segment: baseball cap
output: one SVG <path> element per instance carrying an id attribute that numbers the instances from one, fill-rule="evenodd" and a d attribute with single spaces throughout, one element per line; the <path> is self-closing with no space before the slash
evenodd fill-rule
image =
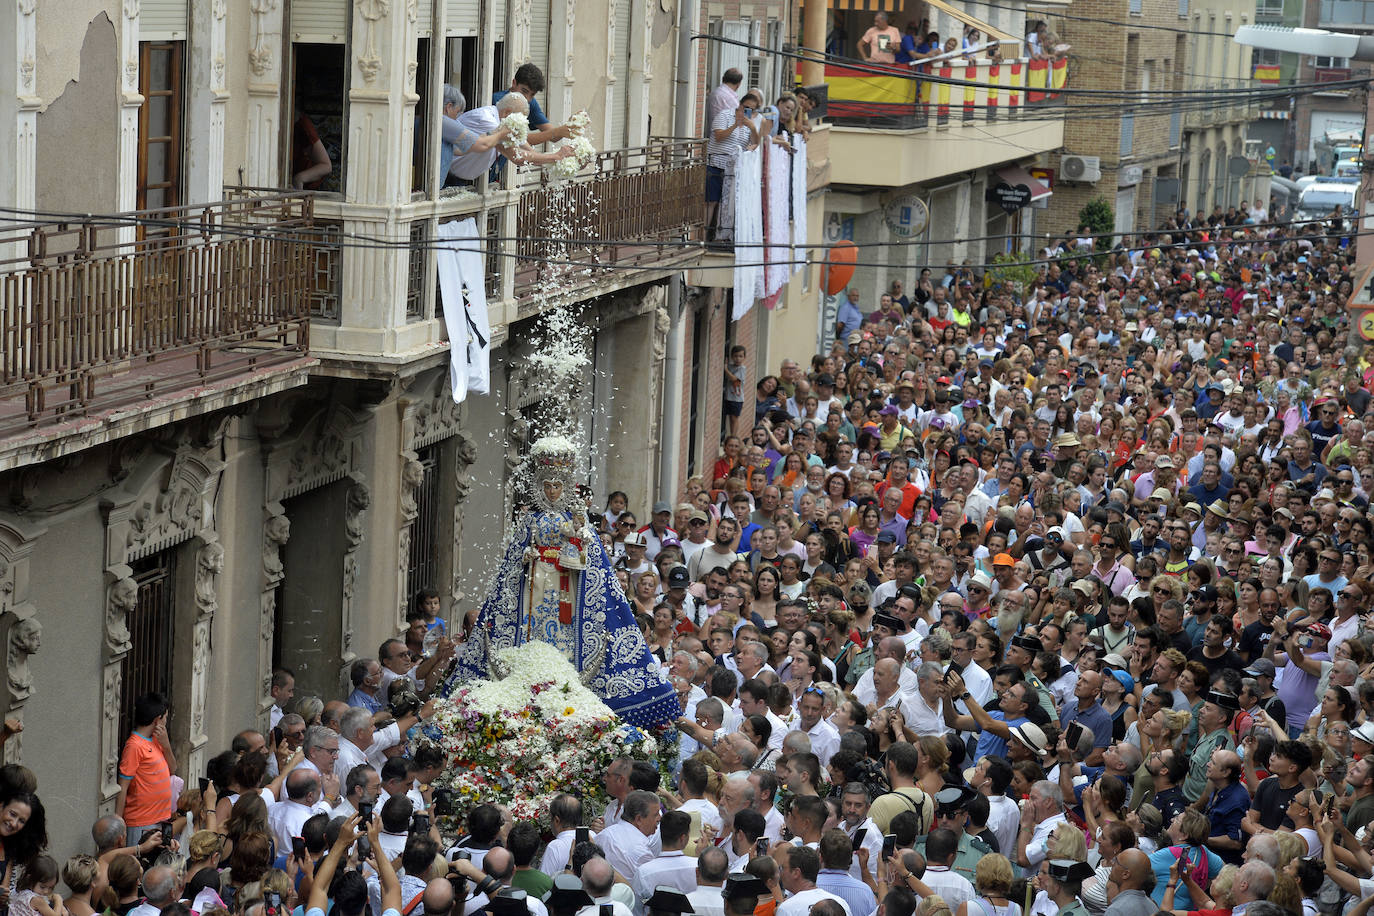
<path id="1" fill-rule="evenodd" d="M 674 588 L 687 588 L 690 584 L 690 577 L 685 566 L 677 565 L 670 569 L 667 576 L 667 587 L 671 589 Z"/>
<path id="2" fill-rule="evenodd" d="M 951 379 L 947 376 L 939 376 L 936 380 L 936 384 L 945 385 L 951 385 Z"/>
<path id="3" fill-rule="evenodd" d="M 889 404 L 882 407 L 879 412 L 881 416 L 898 416 L 900 412 L 899 408 L 894 405 Z"/>
<path id="4" fill-rule="evenodd" d="M 994 558 L 992 562 L 994 566 L 1014 566 L 1016 561 L 1009 553 L 999 553 Z"/>
<path id="5" fill-rule="evenodd" d="M 1118 653 L 1109 653 L 1103 657 L 1102 661 L 1104 665 L 1113 668 L 1125 669 L 1129 667 L 1128 663 L 1124 657 Z"/>
<path id="6" fill-rule="evenodd" d="M 1166 455 L 1161 455 L 1155 459 L 1154 466 L 1156 469 L 1175 468 L 1175 465 L 1172 459 Z"/>
<path id="7" fill-rule="evenodd" d="M 1061 543 L 1067 540 L 1068 536 L 1066 530 L 1060 526 L 1052 526 L 1046 533 L 1047 539 L 1057 539 Z"/>
<path id="8" fill-rule="evenodd" d="M 875 538 L 875 542 L 880 543 L 896 543 L 896 538 L 894 533 L 890 531 L 880 531 Z"/>
<path id="9" fill-rule="evenodd" d="M 1262 676 L 1272 678 L 1276 676 L 1276 667 L 1273 661 L 1265 658 L 1257 658 L 1250 666 L 1245 669 L 1244 673 L 1249 676 L 1254 677 L 1258 677 Z"/>
<path id="10" fill-rule="evenodd" d="M 694 521 L 709 522 L 710 518 L 704 511 L 696 510 L 689 515 L 689 521 Z"/>
<path id="11" fill-rule="evenodd" d="M 672 513 L 672 507 L 667 501 L 658 501 L 652 505 L 651 514 L 668 513 Z"/>

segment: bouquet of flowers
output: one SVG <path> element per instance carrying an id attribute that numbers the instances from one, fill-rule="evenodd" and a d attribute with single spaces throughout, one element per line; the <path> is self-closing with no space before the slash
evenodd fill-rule
<path id="1" fill-rule="evenodd" d="M 453 815 L 459 818 L 481 803 L 507 805 L 514 818 L 547 821 L 548 802 L 558 791 L 579 795 L 585 802 L 606 798 L 601 776 L 610 762 L 621 755 L 652 761 L 676 743 L 659 740 L 619 719 L 591 690 L 583 686 L 576 670 L 555 646 L 536 641 L 494 652 L 498 666 L 508 666 L 510 673 L 499 681 L 474 681 L 438 702 L 426 736 L 444 750 L 449 765 L 434 784 L 452 791 Z"/>
<path id="2" fill-rule="evenodd" d="M 500 122 L 499 127 L 508 129 L 509 133 L 506 139 L 502 141 L 502 145 L 513 149 L 518 148 L 526 143 L 529 132 L 529 123 L 527 115 L 517 112 L 505 116 Z"/>
<path id="3" fill-rule="evenodd" d="M 572 136 L 568 139 L 560 141 L 559 148 L 571 146 L 575 154 L 552 163 L 548 168 L 548 173 L 555 180 L 566 180 L 572 178 L 579 171 L 591 163 L 595 158 L 597 151 L 586 135 L 591 120 L 584 109 L 569 118 L 566 126 L 570 128 Z"/>

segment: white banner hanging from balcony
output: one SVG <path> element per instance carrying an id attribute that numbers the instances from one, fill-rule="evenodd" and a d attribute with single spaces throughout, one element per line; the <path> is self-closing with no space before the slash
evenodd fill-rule
<path id="1" fill-rule="evenodd" d="M 807 221 L 807 158 L 806 139 L 798 133 L 793 135 L 792 141 L 795 151 L 792 157 L 792 179 L 791 184 L 792 206 L 792 243 L 794 247 L 792 269 L 792 273 L 803 269 L 807 255 L 806 242 L 808 226 Z"/>
<path id="2" fill-rule="evenodd" d="M 735 241 L 734 300 L 732 319 L 738 320 L 748 313 L 763 292 L 764 283 L 763 210 L 762 190 L 763 170 L 762 149 L 756 148 L 740 153 L 735 162 L 734 203 L 734 237 Z"/>
<path id="3" fill-rule="evenodd" d="M 446 242 L 436 247 L 436 259 L 445 319 L 451 346 L 451 388 L 454 402 L 462 402 L 469 393 L 488 394 L 490 381 L 490 328 L 485 289 L 485 258 L 482 251 L 482 239 L 473 218 L 439 224 L 437 235 Z"/>
<path id="4" fill-rule="evenodd" d="M 783 147 L 766 140 L 765 145 L 765 231 L 767 240 L 764 297 L 766 306 L 771 309 L 775 306 L 777 297 L 789 274 L 787 263 L 790 257 L 791 154 Z"/>

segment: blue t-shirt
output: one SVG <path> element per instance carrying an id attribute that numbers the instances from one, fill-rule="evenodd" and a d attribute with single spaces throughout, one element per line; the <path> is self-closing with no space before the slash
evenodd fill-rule
<path id="1" fill-rule="evenodd" d="M 989 730 L 983 730 L 979 736 L 974 755 L 974 760 L 980 760 L 987 756 L 1005 756 L 1007 749 L 1007 740 L 996 735 Z M 1023 717 L 1007 720 L 1002 710 L 988 710 L 989 717 L 997 721 L 1005 722 L 1010 728 L 1026 724 L 1030 721 Z"/>
<path id="2" fill-rule="evenodd" d="M 916 46 L 915 37 L 911 35 L 903 35 L 899 51 L 896 53 L 895 58 L 898 63 L 908 63 L 915 59 Z"/>

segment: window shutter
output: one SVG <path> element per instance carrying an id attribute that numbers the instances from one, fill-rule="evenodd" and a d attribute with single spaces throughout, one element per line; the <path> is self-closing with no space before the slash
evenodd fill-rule
<path id="1" fill-rule="evenodd" d="M 349 0 L 294 0 L 290 6 L 290 33 L 292 42 L 323 44 L 344 44 L 347 40 L 351 7 Z"/>
<path id="2" fill-rule="evenodd" d="M 142 0 L 139 16 L 139 33 L 140 41 L 169 41 L 186 40 L 188 36 L 188 0 Z"/>

